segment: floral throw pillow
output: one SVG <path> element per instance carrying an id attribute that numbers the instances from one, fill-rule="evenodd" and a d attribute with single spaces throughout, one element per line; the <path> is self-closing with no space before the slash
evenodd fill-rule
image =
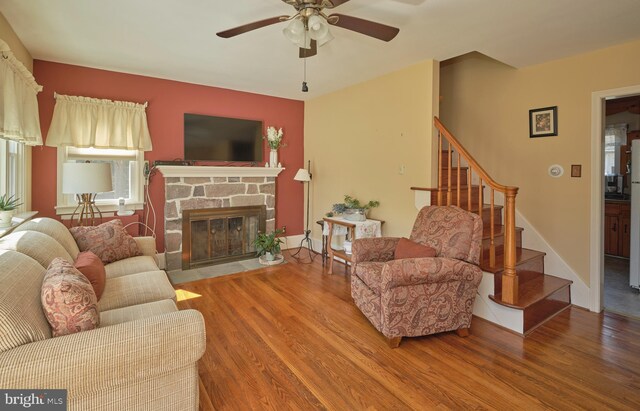
<path id="1" fill-rule="evenodd" d="M 89 280 L 70 263 L 62 258 L 55 258 L 50 264 L 44 277 L 41 292 L 41 301 L 45 315 L 52 329 L 52 335 L 55 337 L 98 328 L 100 320 L 97 304 L 97 297 Z"/>
<path id="2" fill-rule="evenodd" d="M 116 219 L 107 222 L 97 226 L 83 226 L 70 228 L 70 231 L 79 247 L 80 251 L 90 251 L 99 257 L 101 261 L 105 264 L 131 257 L 142 255 L 133 237 L 126 232 L 121 221 Z"/>

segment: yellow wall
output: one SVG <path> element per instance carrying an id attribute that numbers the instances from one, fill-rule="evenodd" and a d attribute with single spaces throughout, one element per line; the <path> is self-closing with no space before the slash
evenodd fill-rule
<path id="1" fill-rule="evenodd" d="M 518 209 L 580 277 L 589 285 L 589 259 L 590 207 L 591 92 L 640 84 L 640 42 L 634 42 L 522 69 L 515 69 L 477 53 L 473 53 L 441 64 L 441 120 L 461 141 L 469 151 L 499 183 L 521 187 L 516 203 Z M 530 139 L 528 133 L 528 109 L 558 105 L 559 136 Z M 549 166 L 557 163 L 565 168 L 565 176 L 556 179 L 549 177 L 547 171 Z M 571 164 L 582 164 L 582 178 L 570 178 Z"/>
<path id="2" fill-rule="evenodd" d="M 344 194 L 350 194 L 362 201 L 379 200 L 382 205 L 370 212 L 370 217 L 385 220 L 383 234 L 394 236 L 408 236 L 417 213 L 411 186 L 429 186 L 431 181 L 432 119 L 438 112 L 439 62 L 428 60 L 411 67 L 305 102 L 305 158 L 311 161 L 313 176 L 311 206 L 311 222 L 323 217 L 331 208 L 332 204 L 342 202 Z M 315 238 L 321 237 L 317 225 L 313 224 Z M 399 174 L 401 165 L 405 167 L 404 175 Z"/>
<path id="3" fill-rule="evenodd" d="M 22 43 L 2 13 L 0 13 L 0 38 L 6 42 L 18 60 L 19 60 L 33 73 L 33 58 L 29 52 Z"/>

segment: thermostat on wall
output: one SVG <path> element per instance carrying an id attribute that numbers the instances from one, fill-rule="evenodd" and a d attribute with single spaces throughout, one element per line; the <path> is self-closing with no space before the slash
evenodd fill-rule
<path id="1" fill-rule="evenodd" d="M 548 172 L 550 176 L 556 178 L 560 177 L 564 174 L 564 170 L 562 166 L 555 164 L 557 165 L 551 165 L 548 170 Z"/>

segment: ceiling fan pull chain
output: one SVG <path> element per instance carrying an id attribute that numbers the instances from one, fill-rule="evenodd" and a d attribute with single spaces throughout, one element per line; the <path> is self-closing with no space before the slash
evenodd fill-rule
<path id="1" fill-rule="evenodd" d="M 307 59 L 309 58 L 303 58 L 303 66 L 304 68 L 303 73 L 302 92 L 308 92 L 308 88 L 306 80 L 307 68 Z M 305 29 L 305 35 L 304 33 L 305 39 L 305 43 L 306 45 L 306 40 L 307 32 Z"/>

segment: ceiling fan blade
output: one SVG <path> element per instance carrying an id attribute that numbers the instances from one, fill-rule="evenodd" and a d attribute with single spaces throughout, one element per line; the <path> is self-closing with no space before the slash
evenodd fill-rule
<path id="1" fill-rule="evenodd" d="M 316 40 L 311 40 L 311 45 L 309 49 L 301 48 L 299 50 L 299 58 L 306 58 L 314 56 L 317 54 L 317 44 Z"/>
<path id="2" fill-rule="evenodd" d="M 254 22 L 223 31 L 217 33 L 217 36 L 224 38 L 229 38 L 251 31 L 267 26 L 275 24 L 289 19 L 289 16 L 278 16 Z"/>
<path id="3" fill-rule="evenodd" d="M 328 19 L 329 23 L 333 25 L 373 37 L 387 42 L 395 38 L 399 32 L 398 28 L 393 27 L 367 20 L 340 14 L 331 14 Z M 334 17 L 339 18 L 336 22 Z"/>

